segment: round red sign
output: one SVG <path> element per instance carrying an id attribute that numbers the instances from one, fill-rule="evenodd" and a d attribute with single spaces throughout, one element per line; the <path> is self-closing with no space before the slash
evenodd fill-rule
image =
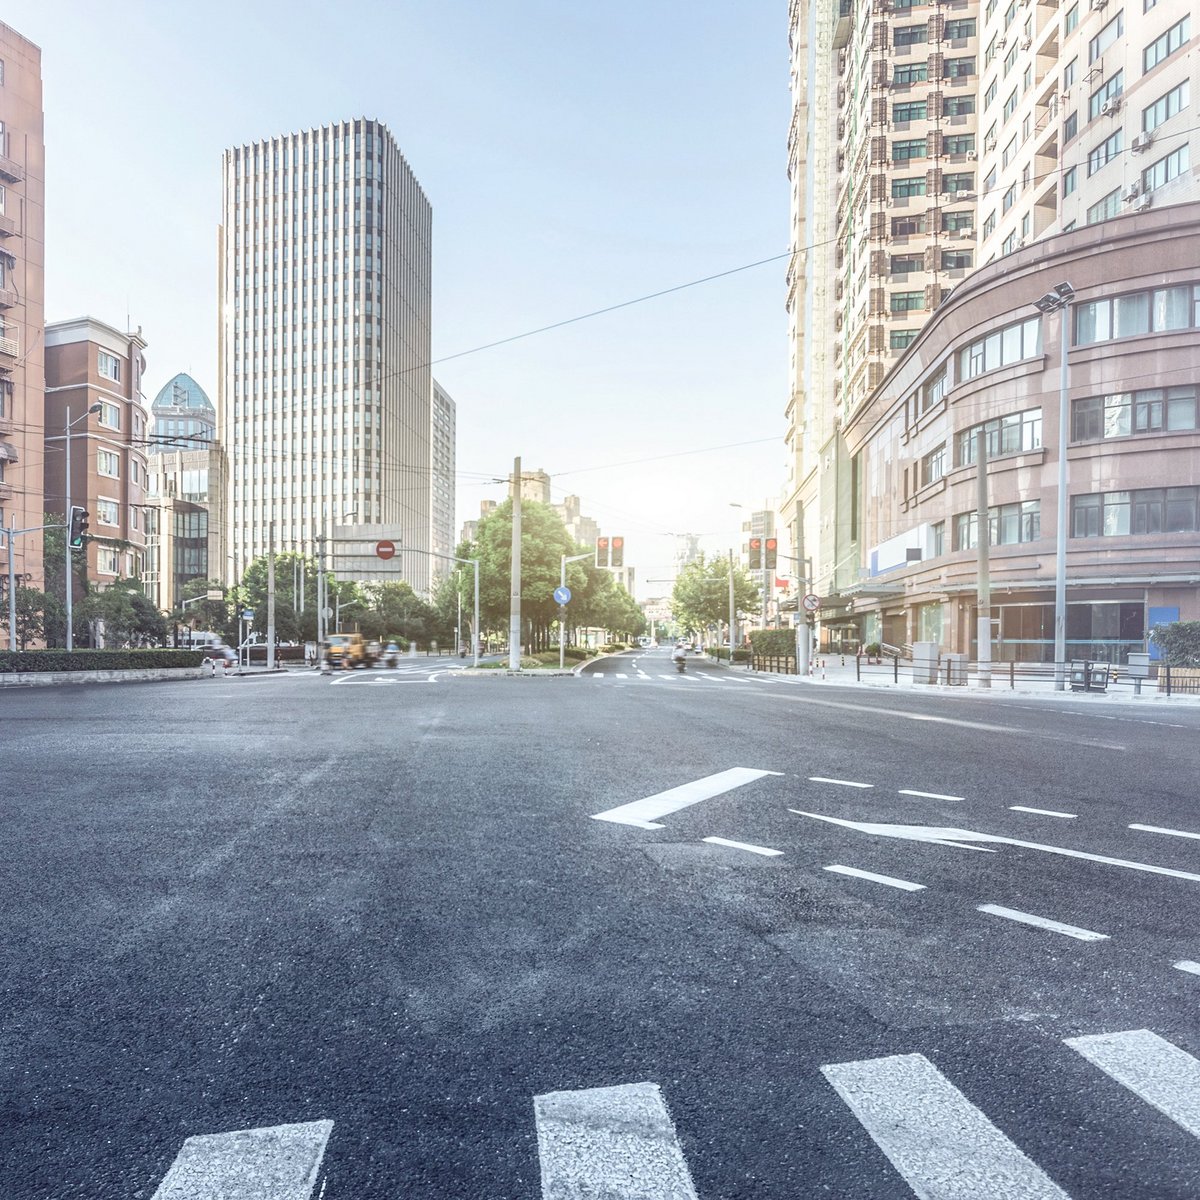
<path id="1" fill-rule="evenodd" d="M 382 540 L 376 543 L 375 551 L 377 556 L 383 560 L 387 560 L 393 558 L 396 552 L 396 545 L 390 540 Z"/>

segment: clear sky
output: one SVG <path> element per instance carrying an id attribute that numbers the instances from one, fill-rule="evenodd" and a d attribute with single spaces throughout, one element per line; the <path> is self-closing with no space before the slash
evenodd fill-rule
<path id="1" fill-rule="evenodd" d="M 47 141 L 47 320 L 91 315 L 141 327 L 149 344 L 148 399 L 178 370 L 188 370 L 216 400 L 216 235 L 221 151 L 226 147 L 361 114 L 382 119 L 391 129 L 432 203 L 434 225 L 433 358 L 437 358 L 785 252 L 788 246 L 785 142 L 789 115 L 785 0 L 508 0 L 204 0 L 4 0 L 2 19 L 42 47 Z M 575 492 L 608 534 L 625 534 L 641 597 L 664 590 L 642 582 L 668 575 L 677 532 L 700 532 L 711 551 L 734 544 L 740 513 L 776 499 L 783 484 L 787 357 L 783 260 L 519 342 L 435 365 L 434 373 L 458 403 L 458 521 L 505 490 L 481 480 L 509 473 L 514 455 L 556 476 L 554 500 Z M 752 441 L 756 444 L 627 465 L 639 460 Z"/>

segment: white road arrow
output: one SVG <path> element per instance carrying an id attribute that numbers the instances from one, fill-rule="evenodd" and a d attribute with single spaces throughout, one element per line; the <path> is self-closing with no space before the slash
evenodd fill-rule
<path id="1" fill-rule="evenodd" d="M 986 847 L 969 845 L 975 842 L 1005 844 L 1160 875 L 1200 882 L 1200 874 L 1193 873 L 1055 846 L 1030 842 L 1001 835 L 996 835 L 950 827 L 941 827 L 859 822 L 790 809 L 795 814 L 857 830 L 868 834 L 978 850 Z"/>

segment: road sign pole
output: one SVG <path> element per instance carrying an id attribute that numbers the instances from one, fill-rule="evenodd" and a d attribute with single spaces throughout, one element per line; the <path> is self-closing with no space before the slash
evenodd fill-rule
<path id="1" fill-rule="evenodd" d="M 474 624 L 472 632 L 473 642 L 473 667 L 478 668 L 479 660 L 480 628 L 479 624 L 480 614 L 479 589 L 479 558 L 472 560 L 474 571 Z"/>

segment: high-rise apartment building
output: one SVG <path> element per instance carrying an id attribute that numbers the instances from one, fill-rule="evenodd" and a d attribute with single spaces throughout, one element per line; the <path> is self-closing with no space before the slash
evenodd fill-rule
<path id="1" fill-rule="evenodd" d="M 220 230 L 220 429 L 231 469 L 229 530 L 234 578 L 267 549 L 272 522 L 276 547 L 316 554 L 318 539 L 349 522 L 386 528 L 388 536 L 417 551 L 430 549 L 430 366 L 431 212 L 429 203 L 388 129 L 376 120 L 355 119 L 226 150 L 223 165 L 223 218 Z M 429 587 L 429 555 L 405 554 L 405 577 L 419 592 Z"/>
<path id="2" fill-rule="evenodd" d="M 454 566 L 449 557 L 455 553 L 454 532 L 456 493 L 456 407 L 454 400 L 434 379 L 430 415 L 430 548 L 435 556 L 430 564 L 433 577 L 445 578 Z"/>
<path id="3" fill-rule="evenodd" d="M 44 361 L 42 331 L 44 320 L 44 143 L 40 49 L 9 27 L 0 22 L 0 525 L 22 529 L 37 528 L 43 520 Z M 40 589 L 44 584 L 41 535 L 36 533 L 14 538 L 14 566 L 24 583 Z M 62 511 L 62 496 L 57 498 L 57 511 Z"/>

